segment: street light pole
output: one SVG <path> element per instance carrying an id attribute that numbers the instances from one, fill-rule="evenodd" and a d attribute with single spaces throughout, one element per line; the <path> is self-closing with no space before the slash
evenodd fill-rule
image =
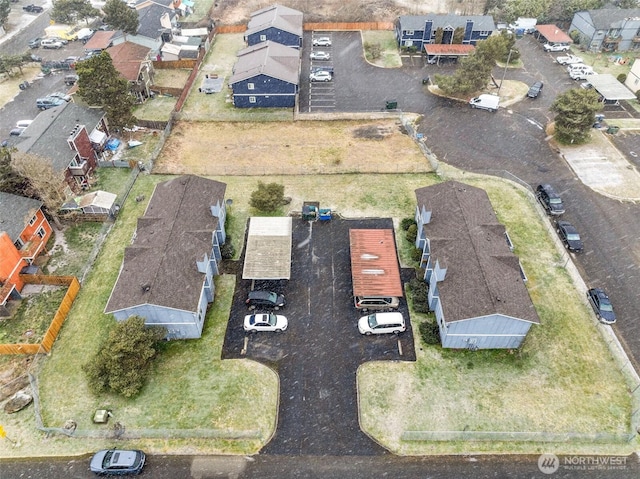
<path id="1" fill-rule="evenodd" d="M 502 85 L 505 79 L 507 69 L 510 62 L 511 55 L 513 51 L 513 49 L 510 49 L 508 55 L 507 61 L 503 72 L 503 76 L 497 92 L 498 96 L 499 96 Z"/>

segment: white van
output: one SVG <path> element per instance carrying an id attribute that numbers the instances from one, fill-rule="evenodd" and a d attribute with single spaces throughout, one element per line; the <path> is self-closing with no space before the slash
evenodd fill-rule
<path id="1" fill-rule="evenodd" d="M 583 63 L 575 63 L 567 66 L 567 72 L 570 73 L 578 71 L 589 71 L 593 72 L 593 68 Z"/>
<path id="2" fill-rule="evenodd" d="M 356 309 L 364 310 L 397 309 L 399 306 L 399 297 L 367 296 L 354 296 L 354 302 Z"/>
<path id="3" fill-rule="evenodd" d="M 495 95 L 487 94 L 482 94 L 477 97 L 473 98 L 468 102 L 472 108 L 484 109 L 493 112 L 497 111 L 499 107 L 499 97 Z"/>
<path id="4" fill-rule="evenodd" d="M 33 121 L 34 120 L 19 120 L 16 124 L 16 128 L 22 128 L 26 129 Z"/>

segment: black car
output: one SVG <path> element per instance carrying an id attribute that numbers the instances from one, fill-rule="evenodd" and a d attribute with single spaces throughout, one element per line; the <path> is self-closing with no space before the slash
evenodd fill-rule
<path id="1" fill-rule="evenodd" d="M 555 215 L 562 215 L 565 211 L 564 206 L 561 198 L 555 191 L 551 185 L 547 184 L 540 184 L 536 189 L 536 195 L 548 214 Z"/>
<path id="2" fill-rule="evenodd" d="M 144 466 L 146 457 L 144 452 L 137 450 L 122 450 L 113 449 L 109 450 L 103 450 L 96 453 L 92 458 L 90 464 L 90 470 L 96 474 L 107 475 L 116 475 L 139 474 L 142 470 Z"/>
<path id="3" fill-rule="evenodd" d="M 575 227 L 570 223 L 566 221 L 557 221 L 557 231 L 561 239 L 569 251 L 578 253 L 583 251 L 583 244 L 580 238 L 580 236 Z"/>
<path id="4" fill-rule="evenodd" d="M 533 98 L 534 99 L 538 97 L 541 92 L 543 88 L 543 82 L 541 81 L 536 81 L 529 89 L 527 95 L 529 98 Z"/>
<path id="5" fill-rule="evenodd" d="M 28 44 L 29 48 L 34 49 L 39 48 L 43 39 L 44 38 L 38 37 L 31 40 L 30 40 Z"/>
<path id="6" fill-rule="evenodd" d="M 40 13 L 44 11 L 43 7 L 32 4 L 24 6 L 23 5 L 23 10 L 27 12 L 34 13 Z"/>
<path id="7" fill-rule="evenodd" d="M 256 307 L 268 307 L 277 310 L 285 305 L 285 299 L 283 295 L 274 292 L 266 291 L 250 291 L 246 303 L 249 307 L 249 309 L 256 309 Z"/>
<path id="8" fill-rule="evenodd" d="M 608 296 L 604 290 L 600 288 L 592 288 L 587 291 L 587 297 L 594 310 L 597 317 L 600 321 L 606 324 L 612 324 L 616 322 L 616 317 L 612 305 Z"/>

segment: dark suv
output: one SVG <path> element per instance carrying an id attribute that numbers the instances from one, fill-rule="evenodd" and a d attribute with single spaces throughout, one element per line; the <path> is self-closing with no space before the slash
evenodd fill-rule
<path id="1" fill-rule="evenodd" d="M 534 99 L 538 97 L 541 92 L 543 88 L 543 82 L 541 81 L 537 81 L 533 84 L 532 84 L 528 91 L 527 96 L 530 98 Z"/>
<path id="2" fill-rule="evenodd" d="M 561 198 L 555 191 L 551 185 L 547 184 L 540 184 L 536 190 L 536 195 L 548 214 L 555 215 L 562 215 L 565 211 L 564 206 Z"/>
<path id="3" fill-rule="evenodd" d="M 285 306 L 285 299 L 283 295 L 268 291 L 250 291 L 246 303 L 249 307 L 249 309 L 256 309 L 256 307 L 265 307 L 272 308 L 276 310 Z"/>
<path id="4" fill-rule="evenodd" d="M 556 228 L 558 233 L 561 239 L 569 251 L 573 252 L 578 253 L 583 251 L 583 244 L 581 240 L 580 236 L 576 228 L 570 223 L 566 221 L 557 221 Z"/>

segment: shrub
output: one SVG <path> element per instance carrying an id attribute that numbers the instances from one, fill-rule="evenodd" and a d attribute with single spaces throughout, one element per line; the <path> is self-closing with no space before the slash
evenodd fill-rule
<path id="1" fill-rule="evenodd" d="M 627 74 L 623 73 L 622 73 L 617 76 L 617 80 L 621 83 L 623 83 L 625 82 L 627 78 Z"/>
<path id="2" fill-rule="evenodd" d="M 411 300 L 413 306 L 413 310 L 418 313 L 425 313 L 429 312 L 428 303 L 428 285 L 424 281 L 417 278 L 415 278 L 410 281 L 408 290 Z"/>
<path id="3" fill-rule="evenodd" d="M 639 89 L 636 93 L 636 98 L 639 102 L 640 100 L 640 91 Z"/>
<path id="4" fill-rule="evenodd" d="M 415 225 L 416 223 L 414 219 L 410 217 L 406 217 L 401 220 L 400 226 L 403 231 L 407 231 L 408 229 L 411 225 Z"/>
<path id="5" fill-rule="evenodd" d="M 419 263 L 421 261 L 422 257 L 423 251 L 419 248 L 414 247 L 411 252 L 411 259 L 414 261 Z"/>
<path id="6" fill-rule="evenodd" d="M 441 343 L 440 337 L 439 328 L 436 322 L 424 321 L 419 324 L 419 329 L 420 335 L 424 343 L 428 345 L 436 345 Z"/>
<path id="7" fill-rule="evenodd" d="M 417 225 L 413 223 L 406 231 L 406 239 L 411 243 L 415 243 L 415 242 L 417 235 Z"/>
<path id="8" fill-rule="evenodd" d="M 227 235 L 226 242 L 220 247 L 222 259 L 226 259 L 225 260 L 234 258 L 235 252 L 235 248 L 231 242 L 231 238 Z"/>
<path id="9" fill-rule="evenodd" d="M 276 183 L 272 183 L 266 184 L 259 180 L 257 189 L 251 193 L 249 205 L 263 212 L 271 212 L 276 210 L 281 206 L 285 204 L 284 193 L 284 185 Z"/>

